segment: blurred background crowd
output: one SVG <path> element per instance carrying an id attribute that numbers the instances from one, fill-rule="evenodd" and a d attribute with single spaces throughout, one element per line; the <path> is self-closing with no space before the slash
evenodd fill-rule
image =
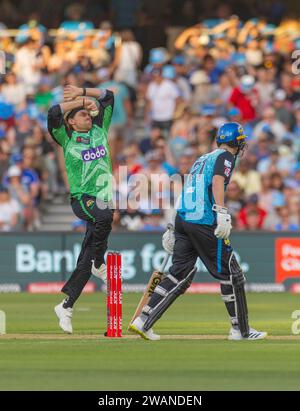
<path id="1" fill-rule="evenodd" d="M 60 2 L 41 1 L 42 7 L 27 1 L 2 1 L 0 5 L 0 160 L 0 231 L 41 229 L 44 206 L 69 191 L 61 151 L 49 137 L 46 127 L 47 111 L 51 105 L 61 102 L 64 84 L 109 88 L 115 92 L 115 105 L 110 134 L 114 170 L 120 196 L 126 182 L 119 179 L 118 172 L 119 166 L 128 166 L 129 176 L 139 173 L 149 176 L 162 173 L 186 175 L 197 157 L 215 148 L 214 138 L 218 127 L 225 121 L 237 121 L 243 123 L 248 139 L 248 150 L 238 162 L 232 180 L 227 189 L 227 202 L 236 230 L 300 230 L 300 67 L 295 50 L 300 49 L 300 20 L 294 10 L 290 10 L 286 2 L 274 1 L 218 1 L 168 0 L 157 2 L 144 0 Z M 159 208 L 146 204 L 138 209 L 119 210 L 115 213 L 114 230 L 163 231 L 169 214 Z M 162 185 L 156 191 L 158 202 L 171 195 Z M 71 228 L 77 231 L 85 229 L 82 222 L 74 221 Z"/>

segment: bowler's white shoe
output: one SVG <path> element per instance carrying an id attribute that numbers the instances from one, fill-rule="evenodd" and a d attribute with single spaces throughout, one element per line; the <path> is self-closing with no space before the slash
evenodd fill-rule
<path id="1" fill-rule="evenodd" d="M 249 336 L 245 338 L 243 337 L 242 336 L 240 330 L 234 329 L 233 326 L 230 330 L 228 338 L 230 340 L 258 340 L 265 339 L 267 336 L 267 332 L 261 332 L 256 330 L 252 328 L 250 328 L 249 332 Z"/>
<path id="2" fill-rule="evenodd" d="M 138 317 L 130 324 L 129 329 L 129 330 L 139 335 L 146 340 L 150 340 L 155 341 L 160 340 L 160 336 L 154 333 L 152 329 L 150 329 L 147 331 L 146 331 L 143 329 L 144 323 L 140 317 Z"/>
<path id="3" fill-rule="evenodd" d="M 107 281 L 107 267 L 104 263 L 98 268 L 96 268 L 94 264 L 94 260 L 92 260 L 92 264 L 91 273 L 98 278 L 100 278 L 106 285 Z"/>
<path id="4" fill-rule="evenodd" d="M 73 333 L 72 322 L 72 317 L 73 309 L 71 308 L 64 308 L 63 306 L 63 302 L 59 304 L 54 308 L 56 314 L 59 319 L 59 325 L 64 332 L 71 334 Z"/>

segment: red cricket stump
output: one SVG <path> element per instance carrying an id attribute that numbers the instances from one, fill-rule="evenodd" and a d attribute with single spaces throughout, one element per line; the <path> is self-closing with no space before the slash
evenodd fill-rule
<path id="1" fill-rule="evenodd" d="M 122 259 L 121 254 L 117 254 L 117 268 L 118 266 L 117 275 L 117 335 L 118 337 L 122 337 Z"/>
<path id="2" fill-rule="evenodd" d="M 116 337 L 122 337 L 122 290 L 121 267 L 122 263 L 121 258 L 121 254 L 117 252 L 109 252 L 107 256 L 107 331 L 106 336 L 115 338 Z"/>
<path id="3" fill-rule="evenodd" d="M 110 252 L 107 256 L 107 329 L 106 336 L 111 338 L 112 334 L 112 325 L 111 300 L 110 302 L 111 296 L 111 288 L 112 280 L 111 282 L 112 272 L 112 255 Z"/>

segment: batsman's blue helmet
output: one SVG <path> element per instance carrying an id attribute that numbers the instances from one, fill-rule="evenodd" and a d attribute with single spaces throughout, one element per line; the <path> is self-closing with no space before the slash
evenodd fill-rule
<path id="1" fill-rule="evenodd" d="M 218 147 L 222 144 L 226 144 L 232 147 L 236 147 L 240 149 L 241 150 L 245 147 L 246 141 L 245 143 L 246 137 L 242 125 L 236 122 L 229 122 L 222 125 L 221 125 L 217 133 L 216 140 Z"/>

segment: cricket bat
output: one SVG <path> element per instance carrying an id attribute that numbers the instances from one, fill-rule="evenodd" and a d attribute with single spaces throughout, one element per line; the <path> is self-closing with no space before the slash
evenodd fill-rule
<path id="1" fill-rule="evenodd" d="M 143 295 L 140 300 L 135 312 L 130 322 L 130 325 L 135 319 L 135 318 L 139 316 L 143 308 L 148 302 L 153 293 L 155 288 L 162 280 L 164 273 L 165 268 L 168 262 L 170 255 L 171 254 L 166 254 L 162 263 L 158 271 L 154 271 L 152 274 L 145 291 Z M 128 329 L 130 332 L 129 328 Z"/>

